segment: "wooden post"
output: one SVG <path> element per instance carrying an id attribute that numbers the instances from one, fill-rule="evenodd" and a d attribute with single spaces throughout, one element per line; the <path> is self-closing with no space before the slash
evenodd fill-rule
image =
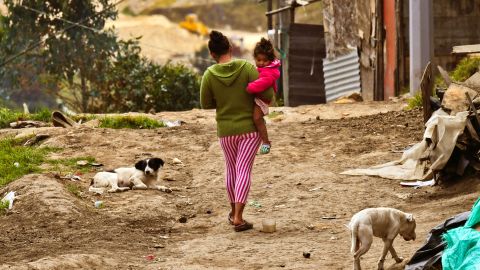
<path id="1" fill-rule="evenodd" d="M 376 54 L 375 77 L 375 83 L 374 98 L 376 101 L 380 101 L 384 100 L 384 90 L 383 92 L 384 86 L 384 31 L 383 8 L 383 0 L 376 0 L 376 34 L 375 36 L 376 40 L 375 44 Z"/>
<path id="2" fill-rule="evenodd" d="M 268 29 L 267 30 L 273 29 L 273 19 L 272 15 L 267 15 L 268 24 L 267 22 Z M 273 0 L 268 0 L 267 7 L 267 12 L 268 12 L 272 11 L 273 7 Z"/>
<path id="3" fill-rule="evenodd" d="M 431 66 L 431 62 L 428 62 L 428 63 L 423 73 L 420 85 L 422 96 L 423 113 L 424 119 L 424 123 L 426 123 L 430 118 L 433 112 L 431 106 L 430 102 L 430 98 L 432 94 L 433 86 L 432 73 Z"/>

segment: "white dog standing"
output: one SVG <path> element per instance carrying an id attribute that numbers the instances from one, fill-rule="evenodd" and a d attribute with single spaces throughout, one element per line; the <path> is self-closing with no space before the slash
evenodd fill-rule
<path id="1" fill-rule="evenodd" d="M 378 269 L 384 269 L 384 259 L 389 251 L 397 263 L 403 262 L 403 258 L 400 258 L 393 247 L 393 241 L 399 233 L 406 241 L 415 240 L 416 236 L 415 232 L 416 224 L 415 220 L 412 214 L 405 213 L 399 210 L 391 208 L 367 208 L 355 214 L 352 218 L 348 226 L 351 232 L 352 241 L 351 252 L 354 257 L 354 270 L 361 270 L 360 257 L 370 249 L 374 236 L 378 237 L 383 239 L 384 243 L 383 251 L 378 263 Z"/>
<path id="2" fill-rule="evenodd" d="M 159 158 L 153 158 L 142 160 L 137 162 L 134 167 L 130 167 L 118 168 L 112 171 L 106 172 L 100 172 L 95 175 L 88 190 L 92 192 L 102 193 L 104 189 L 110 187 L 110 189 L 106 192 L 119 192 L 131 189 L 154 189 L 170 193 L 172 190 L 164 186 L 158 186 L 156 183 L 158 176 L 158 171 L 164 166 L 164 161 Z"/>

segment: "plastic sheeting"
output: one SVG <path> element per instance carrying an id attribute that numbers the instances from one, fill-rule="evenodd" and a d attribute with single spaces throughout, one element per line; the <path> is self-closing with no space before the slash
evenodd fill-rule
<path id="1" fill-rule="evenodd" d="M 474 205 L 470 216 L 466 223 L 463 227 L 453 229 L 444 234 L 444 238 L 447 244 L 447 247 L 442 257 L 442 262 L 443 270 L 480 270 L 480 231 L 475 230 L 475 226 L 480 225 L 480 197 Z"/>
<path id="2" fill-rule="evenodd" d="M 405 267 L 405 270 L 421 270 L 438 269 L 439 264 L 440 264 L 443 252 L 446 246 L 446 244 L 442 237 L 442 236 L 446 231 L 463 226 L 467 220 L 470 215 L 470 211 L 468 211 L 457 215 L 446 220 L 441 224 L 438 225 L 431 230 L 424 245 L 414 254 L 409 262 Z"/>
<path id="3" fill-rule="evenodd" d="M 434 112 L 432 116 L 426 124 L 426 129 L 422 141 L 406 151 L 400 160 L 395 161 L 372 167 L 365 169 L 355 169 L 346 171 L 341 173 L 347 175 L 367 175 L 399 180 L 421 180 L 433 178 L 433 172 L 441 170 L 447 163 L 455 147 L 458 138 L 463 132 L 465 128 L 468 112 L 461 112 L 452 117 L 440 109 Z"/>

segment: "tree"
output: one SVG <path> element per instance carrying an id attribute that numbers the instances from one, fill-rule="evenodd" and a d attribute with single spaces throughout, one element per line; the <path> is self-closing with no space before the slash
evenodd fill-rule
<path id="1" fill-rule="evenodd" d="M 27 48 L 31 48 L 23 55 L 16 58 L 5 66 L 0 66 L 3 84 L 3 88 L 16 88 L 23 77 L 19 71 L 27 64 L 36 68 L 32 71 L 39 77 L 48 78 L 44 81 L 49 83 L 61 81 L 64 90 L 57 93 L 70 105 L 77 105 L 77 110 L 87 112 L 94 102 L 92 86 L 99 84 L 105 79 L 102 75 L 108 65 L 109 60 L 117 48 L 117 40 L 112 30 L 103 30 L 106 19 L 115 19 L 117 14 L 114 4 L 109 0 L 73 0 L 69 1 L 57 0 L 24 0 L 20 2 L 13 0 L 5 0 L 4 2 L 8 10 L 7 15 L 2 18 L 4 31 L 0 41 L 0 56 L 4 59 L 9 59 Z M 41 43 L 40 46 L 32 48 L 33 44 Z M 74 26 L 71 22 L 78 23 L 83 26 Z"/>

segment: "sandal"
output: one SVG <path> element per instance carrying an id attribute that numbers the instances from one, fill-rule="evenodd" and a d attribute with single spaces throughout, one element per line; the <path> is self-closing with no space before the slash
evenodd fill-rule
<path id="1" fill-rule="evenodd" d="M 231 211 L 228 215 L 228 221 L 230 225 L 234 225 L 233 221 L 233 217 Z"/>
<path id="2" fill-rule="evenodd" d="M 260 150 L 260 154 L 266 154 L 270 153 L 270 151 L 271 145 L 267 143 L 265 143 L 261 145 Z"/>
<path id="3" fill-rule="evenodd" d="M 253 224 L 250 223 L 244 220 L 245 221 L 241 224 L 237 225 L 234 226 L 234 231 L 236 232 L 240 232 L 248 230 L 253 229 Z"/>

